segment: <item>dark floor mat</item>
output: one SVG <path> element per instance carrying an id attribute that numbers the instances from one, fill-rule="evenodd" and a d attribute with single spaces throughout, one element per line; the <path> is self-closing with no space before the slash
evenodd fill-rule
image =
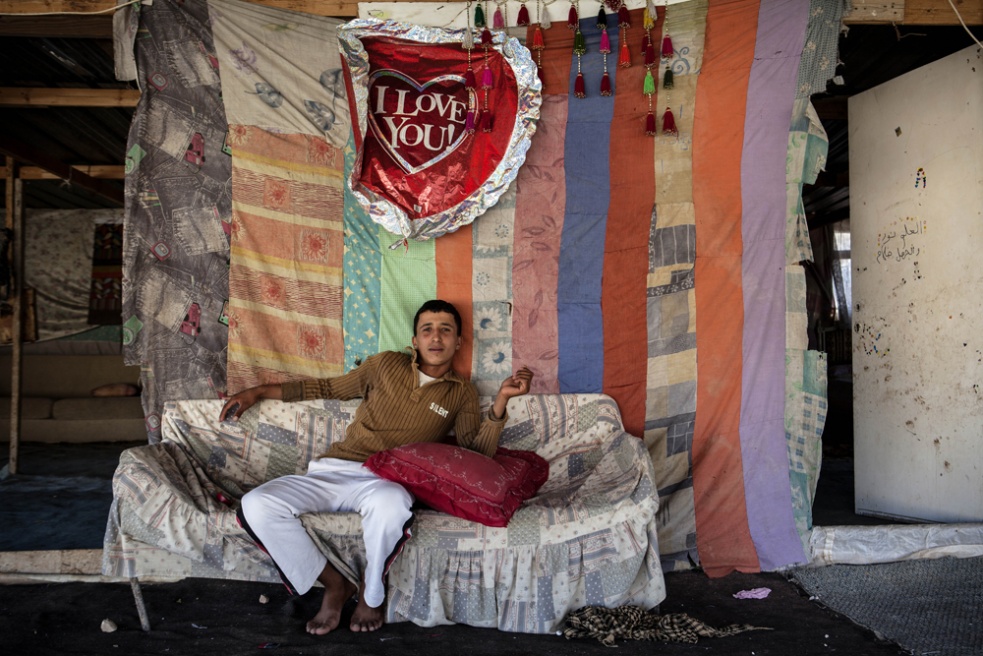
<path id="1" fill-rule="evenodd" d="M 886 639 L 896 642 L 916 654 L 930 654 L 934 656 L 966 656 L 983 654 L 983 557 L 961 559 L 948 557 L 934 560 L 918 560 L 862 566 L 838 565 L 815 568 L 802 568 L 792 571 L 792 578 L 810 595 L 829 608 L 848 617 Z"/>

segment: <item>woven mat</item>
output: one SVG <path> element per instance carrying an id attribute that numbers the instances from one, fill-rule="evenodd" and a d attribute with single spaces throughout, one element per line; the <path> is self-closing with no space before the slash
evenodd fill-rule
<path id="1" fill-rule="evenodd" d="M 843 565 L 794 569 L 790 577 L 810 595 L 829 608 L 848 617 L 855 622 L 917 654 L 937 656 L 963 656 L 983 654 L 983 558 L 947 558 L 932 560 L 917 560 L 863 566 Z"/>

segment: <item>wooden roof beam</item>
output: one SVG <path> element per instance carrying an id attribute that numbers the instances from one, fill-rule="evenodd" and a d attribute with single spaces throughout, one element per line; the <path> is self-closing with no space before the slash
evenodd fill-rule
<path id="1" fill-rule="evenodd" d="M 69 88 L 0 87 L 0 107 L 25 107 L 29 106 L 40 107 L 136 107 L 140 97 L 140 90 L 122 88 L 114 89 Z"/>
<path id="2" fill-rule="evenodd" d="M 97 179 L 110 179 L 121 180 L 125 178 L 125 167 L 121 165 L 71 165 L 73 170 Z M 63 177 L 36 166 L 23 166 L 18 168 L 16 177 L 23 180 L 41 180 L 64 179 Z M 0 167 L 0 177 L 7 177 L 7 167 Z"/>
<path id="3" fill-rule="evenodd" d="M 0 131 L 0 152 L 5 153 L 19 162 L 29 163 L 46 170 L 58 177 L 110 200 L 122 207 L 124 203 L 124 195 L 122 189 L 104 179 L 97 179 L 62 162 L 44 152 L 8 133 Z"/>
<path id="4" fill-rule="evenodd" d="M 853 11 L 844 18 L 847 24 L 873 23 L 893 23 L 903 25 L 958 25 L 959 21 L 947 0 L 858 0 L 854 5 Z M 116 5 L 115 0 L 0 0 L 0 13 L 16 14 L 70 12 L 76 15 L 98 11 L 110 12 Z M 257 4 L 317 15 L 343 18 L 356 17 L 358 13 L 358 0 L 249 0 Z M 983 0 L 953 0 L 964 21 L 969 25 L 983 25 Z M 464 0 L 449 0 L 463 4 Z M 410 0 L 391 0 L 397 2 Z"/>

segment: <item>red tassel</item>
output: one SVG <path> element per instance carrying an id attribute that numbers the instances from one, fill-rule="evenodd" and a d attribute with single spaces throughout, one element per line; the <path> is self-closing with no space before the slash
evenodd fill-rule
<path id="1" fill-rule="evenodd" d="M 647 114 L 646 121 L 646 127 L 645 131 L 646 135 L 653 136 L 657 134 L 656 129 L 656 120 L 654 115 L 651 111 Z"/>
<path id="2" fill-rule="evenodd" d="M 518 12 L 517 19 L 517 26 L 528 26 L 530 23 L 530 19 L 529 12 L 525 4 L 522 4 Z"/>
<path id="3" fill-rule="evenodd" d="M 584 78 L 582 73 L 578 73 L 575 82 L 575 96 L 578 98 L 586 98 L 585 83 Z"/>
<path id="4" fill-rule="evenodd" d="M 466 116 L 465 132 L 472 135 L 475 131 L 475 114 L 473 110 L 469 110 Z"/>
<path id="5" fill-rule="evenodd" d="M 482 30 L 481 38 L 481 42 L 482 46 L 488 46 L 492 44 L 493 40 L 492 34 L 490 30 L 486 27 Z"/>
<path id="6" fill-rule="evenodd" d="M 621 44 L 619 58 L 619 66 L 623 68 L 628 68 L 631 64 L 630 50 L 628 46 L 627 40 L 622 39 Z"/>
<path id="7" fill-rule="evenodd" d="M 629 11 L 626 5 L 622 4 L 618 11 L 618 16 L 619 26 L 631 28 L 630 20 L 630 16 Z"/>
<path id="8" fill-rule="evenodd" d="M 543 31 L 541 27 L 537 25 L 534 32 L 533 37 L 533 41 L 532 50 L 541 50 L 545 49 L 545 45 Z"/>
<path id="9" fill-rule="evenodd" d="M 674 116 L 669 107 L 667 107 L 663 116 L 662 134 L 667 135 L 677 135 L 678 133 L 674 119 Z"/>
<path id="10" fill-rule="evenodd" d="M 494 117 L 491 113 L 486 111 L 482 125 L 482 132 L 488 133 L 493 131 L 494 125 Z"/>
<path id="11" fill-rule="evenodd" d="M 607 54 L 611 52 L 610 38 L 609 38 L 607 30 L 603 29 L 601 32 L 599 51 L 600 53 Z"/>
<path id="12" fill-rule="evenodd" d="M 661 56 L 664 58 L 672 58 L 674 53 L 673 45 L 670 36 L 666 35 L 663 39 L 662 44 Z"/>
<path id="13" fill-rule="evenodd" d="M 656 59 L 654 44 L 649 40 L 646 45 L 645 54 L 645 66 L 650 68 L 655 65 Z"/>
<path id="14" fill-rule="evenodd" d="M 577 11 L 575 6 L 571 5 L 568 15 L 568 23 L 567 25 L 569 29 L 574 30 L 578 27 L 579 20 Z"/>
<path id="15" fill-rule="evenodd" d="M 612 96 L 610 77 L 608 72 L 604 72 L 600 85 L 600 96 Z"/>
<path id="16" fill-rule="evenodd" d="M 490 68 L 486 66 L 486 67 L 483 71 L 482 77 L 482 81 L 481 85 L 482 89 L 492 89 L 494 86 L 494 81 L 493 74 Z"/>
<path id="17" fill-rule="evenodd" d="M 474 121 L 474 127 L 475 131 L 483 130 L 483 126 L 485 121 L 486 116 L 486 112 L 481 111 L 476 113 Z"/>
<path id="18" fill-rule="evenodd" d="M 474 72 L 471 68 L 468 68 L 465 74 L 465 82 L 464 84 L 466 89 L 476 89 L 476 80 Z"/>

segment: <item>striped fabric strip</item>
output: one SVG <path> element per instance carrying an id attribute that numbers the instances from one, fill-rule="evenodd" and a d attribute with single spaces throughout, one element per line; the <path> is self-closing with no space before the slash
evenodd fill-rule
<path id="1" fill-rule="evenodd" d="M 473 233 L 471 259 L 473 271 L 473 358 L 472 379 L 480 394 L 491 395 L 496 393 L 504 379 L 525 363 L 513 362 L 510 315 L 512 296 L 513 238 L 516 209 L 516 184 L 512 184 L 496 204 L 479 221 L 472 224 Z"/>
<path id="2" fill-rule="evenodd" d="M 620 69 L 615 64 L 620 46 L 620 31 L 612 27 L 608 30 L 611 41 L 612 55 L 608 57 L 613 91 L 614 113 L 610 128 L 611 147 L 609 161 L 611 185 L 607 219 L 601 284 L 604 345 L 603 391 L 618 402 L 626 432 L 642 437 L 645 425 L 648 341 L 646 292 L 649 258 L 648 242 L 655 198 L 655 176 L 654 139 L 641 138 L 647 106 L 642 90 L 645 73 L 643 65 Z M 642 9 L 631 14 L 632 24 L 628 38 L 631 43 L 642 42 Z M 662 27 L 658 23 L 653 30 L 657 35 Z"/>
<path id="3" fill-rule="evenodd" d="M 560 392 L 601 392 L 603 388 L 603 322 L 601 308 L 601 288 L 607 215 L 610 198 L 610 172 L 609 167 L 610 127 L 615 105 L 610 98 L 600 97 L 597 92 L 602 74 L 602 60 L 596 56 L 582 57 L 579 65 L 590 91 L 586 99 L 570 99 L 565 144 L 565 182 L 567 193 L 559 266 L 558 307 L 559 323 L 559 354 L 558 373 Z M 596 26 L 596 17 L 579 21 L 589 52 L 597 53 L 601 32 Z M 573 54 L 569 85 L 573 87 L 578 68 L 577 57 Z"/>
<path id="4" fill-rule="evenodd" d="M 381 225 L 375 225 L 382 250 L 380 318 L 379 322 L 379 351 L 393 350 L 400 351 L 412 344 L 413 330 L 412 322 L 416 312 L 423 303 L 435 297 L 437 289 L 437 275 L 435 265 L 435 240 L 401 242 L 402 237 L 388 232 Z M 390 243 L 401 243 L 395 248 L 389 248 Z"/>
<path id="5" fill-rule="evenodd" d="M 349 371 L 368 357 L 379 352 L 379 318 L 380 314 L 382 254 L 380 248 L 378 229 L 345 184 L 344 223 L 345 244 L 344 261 L 344 303 L 345 371 Z M 354 138 L 351 134 L 345 150 L 345 180 L 350 176 L 355 157 Z"/>
<path id="6" fill-rule="evenodd" d="M 233 146 L 233 237 L 229 275 L 230 312 L 228 362 L 228 390 L 235 391 L 258 384 L 315 375 L 326 376 L 341 373 L 343 338 L 341 321 L 343 248 L 341 217 L 343 198 L 340 187 L 343 153 L 316 136 L 275 134 L 254 127 L 230 126 L 230 140 Z"/>
<path id="7" fill-rule="evenodd" d="M 535 375 L 531 390 L 536 393 L 559 393 L 557 295 L 561 238 L 566 204 L 566 183 L 564 165 L 564 152 L 569 98 L 567 94 L 571 61 L 569 55 L 572 36 L 564 49 L 562 43 L 554 45 L 556 30 L 551 30 L 549 48 L 542 52 L 544 83 L 541 116 L 525 164 L 518 174 L 514 237 L 512 283 L 515 308 L 512 317 L 512 339 L 513 359 L 517 366 L 528 365 Z"/>
<path id="8" fill-rule="evenodd" d="M 461 349 L 455 354 L 453 364 L 454 370 L 465 378 L 471 378 L 472 366 L 472 354 L 474 349 L 472 311 L 472 247 L 473 223 L 454 232 L 447 234 L 434 241 L 434 249 L 436 280 L 436 297 L 452 303 L 461 315 L 462 322 L 461 331 L 463 337 Z"/>
<path id="9" fill-rule="evenodd" d="M 775 127 L 790 125 L 809 6 L 799 0 L 761 0 L 754 61 L 750 72 L 741 170 L 743 211 L 741 222 L 743 247 L 742 272 L 744 315 L 741 421 L 740 433 L 749 526 L 762 569 L 770 571 L 783 565 L 805 562 L 802 545 L 795 530 L 784 427 L 785 377 L 785 252 L 786 204 L 785 179 L 788 133 Z"/>
<path id="10" fill-rule="evenodd" d="M 698 82 L 693 133 L 693 172 L 694 186 L 697 256 L 695 269 L 697 345 L 697 411 L 694 430 L 692 464 L 698 548 L 702 565 L 709 576 L 722 576 L 734 570 L 760 571 L 757 556 L 748 527 L 739 428 L 741 395 L 743 300 L 741 285 L 741 164 L 748 80 L 754 52 L 758 18 L 757 1 L 737 0 L 710 4 L 708 11 L 704 61 Z"/>

